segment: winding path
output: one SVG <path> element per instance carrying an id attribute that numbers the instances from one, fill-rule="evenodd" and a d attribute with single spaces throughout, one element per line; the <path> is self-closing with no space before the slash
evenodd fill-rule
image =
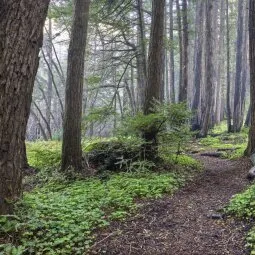
<path id="1" fill-rule="evenodd" d="M 203 162 L 205 166 L 205 171 L 190 183 L 171 197 L 166 196 L 161 199 L 145 201 L 142 208 L 138 214 L 124 222 L 114 222 L 104 231 L 97 236 L 96 244 L 90 254 L 128 255 L 128 254 L 151 255 L 163 254 L 170 255 L 241 255 L 246 254 L 244 238 L 247 227 L 242 222 L 238 222 L 232 219 L 214 219 L 214 213 L 226 205 L 230 198 L 235 194 L 241 191 L 249 184 L 246 178 L 247 172 L 250 166 L 247 160 L 234 161 L 198 156 L 197 158 Z"/>

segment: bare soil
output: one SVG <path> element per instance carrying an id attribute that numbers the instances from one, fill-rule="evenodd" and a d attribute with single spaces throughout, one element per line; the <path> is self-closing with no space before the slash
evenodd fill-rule
<path id="1" fill-rule="evenodd" d="M 246 177 L 249 169 L 251 166 L 248 159 L 242 159 L 235 161 L 209 157 L 196 156 L 205 165 L 205 171 L 172 196 L 166 196 L 160 199 L 142 201 L 142 207 L 138 213 L 124 222 L 114 222 L 106 229 L 97 233 L 96 241 L 89 254 L 107 254 L 112 255 L 116 254 L 120 255 L 137 254 L 155 255 L 159 254 L 174 255 L 238 255 L 249 254 L 245 247 L 245 242 L 244 238 L 249 227 L 244 223 L 229 217 L 220 218 L 222 214 L 217 214 L 228 202 L 233 195 L 242 191 L 249 183 Z"/>

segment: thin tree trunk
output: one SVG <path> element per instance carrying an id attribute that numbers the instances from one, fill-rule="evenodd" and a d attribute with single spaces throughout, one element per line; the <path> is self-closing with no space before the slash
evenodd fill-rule
<path id="1" fill-rule="evenodd" d="M 226 34 L 227 52 L 227 88 L 226 97 L 226 101 L 227 107 L 226 105 L 227 113 L 227 126 L 228 132 L 232 132 L 232 117 L 231 108 L 230 91 L 231 87 L 230 68 L 230 43 L 229 18 L 229 0 L 226 0 Z"/>
<path id="2" fill-rule="evenodd" d="M 52 45 L 52 20 L 50 17 L 48 20 L 48 38 L 47 42 L 46 49 L 48 60 L 49 66 L 48 71 L 47 90 L 47 95 L 46 114 L 46 119 L 49 127 L 50 133 L 51 131 L 51 115 L 52 97 L 53 87 L 51 71 L 53 66 L 53 59 L 52 52 L 53 54 Z M 47 134 L 50 136 L 51 136 L 49 133 Z"/>
<path id="3" fill-rule="evenodd" d="M 146 41 L 145 32 L 144 20 L 143 9 L 143 0 L 135 0 L 137 1 L 137 5 L 138 25 L 138 46 L 137 59 L 137 68 L 138 74 L 137 72 L 138 90 L 138 106 L 140 110 L 144 104 L 145 98 L 144 99 L 145 94 L 146 80 L 147 73 L 146 58 L 146 44 L 145 39 Z"/>
<path id="4" fill-rule="evenodd" d="M 176 0 L 177 19 L 178 30 L 179 40 L 179 74 L 179 94 L 178 101 L 180 101 L 180 93 L 183 93 L 181 92 L 183 81 L 183 73 L 182 69 L 183 67 L 183 44 L 182 29 L 182 25 L 181 12 L 179 0 Z"/>
<path id="5" fill-rule="evenodd" d="M 220 25 L 218 41 L 219 47 L 217 59 L 218 64 L 216 65 L 218 66 L 217 73 L 217 87 L 216 96 L 215 115 L 215 123 L 218 124 L 221 122 L 221 118 L 222 100 L 222 83 L 221 79 L 222 71 L 224 67 L 224 60 L 222 56 L 224 56 L 224 52 L 223 51 L 224 47 L 224 43 L 225 23 L 225 0 L 221 0 L 220 11 Z"/>
<path id="6" fill-rule="evenodd" d="M 175 70 L 174 53 L 174 36 L 173 29 L 174 24 L 173 15 L 173 0 L 169 0 L 169 7 L 170 25 L 170 45 L 171 43 L 170 52 L 170 62 L 169 66 L 170 74 L 170 93 L 171 103 L 175 103 Z M 168 84 L 167 85 L 168 87 Z"/>

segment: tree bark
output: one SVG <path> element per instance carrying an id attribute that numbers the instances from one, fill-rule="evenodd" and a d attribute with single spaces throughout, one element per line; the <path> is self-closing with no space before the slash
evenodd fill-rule
<path id="1" fill-rule="evenodd" d="M 174 27 L 173 12 L 173 0 L 170 0 L 169 3 L 169 7 L 170 25 L 170 33 L 169 31 L 170 37 L 170 42 L 171 46 L 170 51 L 170 62 L 169 66 L 170 76 L 170 95 L 171 103 L 175 103 L 175 71 L 174 54 L 174 35 L 173 31 Z M 167 85 L 168 87 L 168 84 Z"/>
<path id="2" fill-rule="evenodd" d="M 236 132 L 240 132 L 241 126 L 242 128 L 241 117 L 241 97 L 242 77 L 242 68 L 243 48 L 243 14 L 244 2 L 243 0 L 239 0 L 238 5 L 238 21 L 237 34 L 236 55 L 236 72 L 235 83 L 234 102 L 233 123 L 233 131 Z"/>
<path id="3" fill-rule="evenodd" d="M 89 10 L 90 0 L 75 0 L 75 6 L 73 23 L 68 54 L 68 60 L 67 75 L 65 99 L 65 113 L 63 129 L 62 161 L 62 166 L 61 164 L 62 171 L 66 171 L 67 169 L 72 168 L 78 172 L 83 172 L 81 140 L 81 129 L 82 107 L 83 90 L 84 68 L 84 61 L 87 33 L 89 14 Z"/>
<path id="4" fill-rule="evenodd" d="M 215 1 L 216 0 L 206 0 L 206 15 L 207 13 L 206 22 L 206 35 L 205 56 L 205 80 L 206 82 L 205 86 L 206 92 L 204 109 L 202 109 L 202 113 L 201 130 L 199 134 L 200 137 L 203 137 L 207 136 L 209 129 L 210 121 L 210 117 L 212 112 L 213 102 L 213 90 L 214 86 L 213 81 L 214 83 L 213 74 L 214 76 L 213 49 L 212 23 L 212 19 L 213 5 Z"/>
<path id="5" fill-rule="evenodd" d="M 227 53 L 227 87 L 226 98 L 227 122 L 227 126 L 228 132 L 232 132 L 232 117 L 231 108 L 230 91 L 231 87 L 230 68 L 230 38 L 229 15 L 229 0 L 226 0 L 226 35 Z"/>
<path id="6" fill-rule="evenodd" d="M 137 57 L 136 55 L 137 63 L 137 72 L 138 92 L 138 106 L 140 110 L 144 104 L 145 96 L 146 79 L 147 74 L 146 57 L 146 44 L 145 39 L 146 41 L 145 32 L 144 20 L 143 9 L 143 0 L 135 0 L 137 1 L 137 5 L 138 25 L 138 40 Z"/>
<path id="7" fill-rule="evenodd" d="M 182 99 L 182 96 L 180 96 L 181 92 L 181 90 L 183 82 L 183 70 L 182 72 L 183 64 L 183 40 L 182 25 L 181 10 L 179 0 L 176 0 L 177 19 L 178 30 L 179 42 L 179 91 L 178 100 L 179 102 L 181 97 Z"/>
<path id="8" fill-rule="evenodd" d="M 22 190 L 21 180 L 22 180 L 21 172 L 24 154 L 24 142 L 27 123 L 28 119 L 27 109 L 30 107 L 34 82 L 39 62 L 38 54 L 42 44 L 44 22 L 46 18 L 49 0 L 40 1 L 30 0 L 3 0 L 0 4 L 0 177 L 0 214 L 6 214 L 11 213 L 13 208 L 12 202 L 20 197 Z"/>
<path id="9" fill-rule="evenodd" d="M 250 0 L 249 3 L 249 46 L 250 66 L 250 97 L 251 117 L 251 125 L 249 133 L 248 143 L 247 148 L 245 152 L 245 155 L 249 156 L 253 154 L 255 151 L 255 0 Z"/>
<path id="10" fill-rule="evenodd" d="M 52 21 L 51 16 L 48 20 L 48 35 L 46 49 L 48 60 L 49 65 L 48 68 L 47 92 L 47 96 L 46 113 L 46 119 L 49 126 L 50 134 L 48 131 L 48 135 L 50 139 L 51 127 L 51 116 L 52 100 L 53 84 L 51 72 L 53 65 L 53 54 L 52 43 L 53 45 L 52 38 Z"/>
<path id="11" fill-rule="evenodd" d="M 152 22 L 151 27 L 150 40 L 148 60 L 148 75 L 145 97 L 144 114 L 147 115 L 153 112 L 153 108 L 154 100 L 160 100 L 162 83 L 164 70 L 163 71 L 164 65 L 162 60 L 164 41 L 163 39 L 164 35 L 164 28 L 165 0 L 157 1 L 159 0 L 152 0 Z M 145 146 L 145 153 L 146 157 L 151 158 L 157 157 L 157 151 L 156 153 L 157 143 L 157 134 L 154 126 L 152 129 L 144 133 L 144 138 L 147 143 Z"/>
<path id="12" fill-rule="evenodd" d="M 187 102 L 188 96 L 188 60 L 189 62 L 188 53 L 189 36 L 188 33 L 188 13 L 187 0 L 182 0 L 182 26 L 182 31 L 179 31 L 183 34 L 182 37 L 182 63 L 181 69 L 182 73 L 182 83 L 180 83 L 179 100 L 179 102 Z"/>
<path id="13" fill-rule="evenodd" d="M 203 31 L 204 17 L 203 13 L 204 7 L 204 2 L 205 1 L 201 0 L 197 3 L 196 12 L 196 21 L 195 42 L 194 63 L 194 86 L 195 92 L 192 104 L 192 110 L 194 114 L 191 125 L 192 125 L 192 130 L 199 130 L 200 128 L 201 114 L 199 111 L 199 107 L 201 102 L 201 93 L 202 71 L 202 67 L 203 45 Z"/>

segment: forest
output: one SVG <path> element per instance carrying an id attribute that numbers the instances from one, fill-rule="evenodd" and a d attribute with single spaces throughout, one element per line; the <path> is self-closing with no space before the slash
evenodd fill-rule
<path id="1" fill-rule="evenodd" d="M 84 254 L 207 255 L 255 255 L 255 15 L 255 0 L 0 0 L 0 255 L 75 255 Z"/>

